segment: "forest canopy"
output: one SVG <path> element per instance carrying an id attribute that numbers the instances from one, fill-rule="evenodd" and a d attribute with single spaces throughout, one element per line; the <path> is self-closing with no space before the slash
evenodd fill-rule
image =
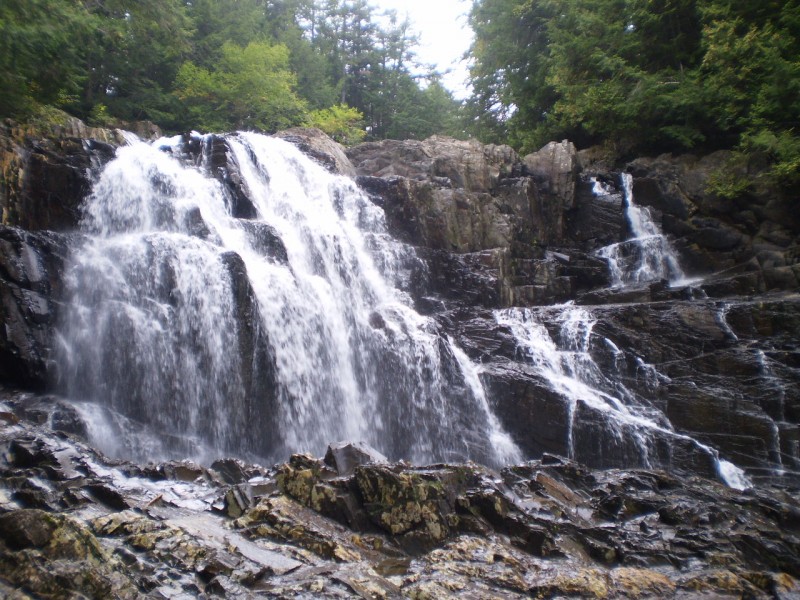
<path id="1" fill-rule="evenodd" d="M 469 19 L 474 30 L 471 113 L 480 136 L 487 140 L 508 142 L 524 151 L 535 150 L 551 139 L 569 138 L 582 147 L 603 143 L 617 154 L 727 148 L 764 153 L 773 161 L 776 176 L 797 180 L 800 161 L 800 4 L 794 0 L 475 0 Z"/>
<path id="2" fill-rule="evenodd" d="M 408 23 L 393 13 L 378 14 L 366 0 L 4 0 L 0 5 L 0 116 L 22 118 L 45 106 L 55 106 L 99 126 L 120 121 L 152 120 L 167 131 L 253 129 L 267 131 L 311 123 L 331 130 L 339 139 L 425 138 L 435 133 L 462 134 L 455 118 L 460 105 L 440 84 L 438 74 L 415 59 L 416 38 Z"/>
<path id="3" fill-rule="evenodd" d="M 508 143 L 523 152 L 534 151 L 551 140 L 569 138 L 580 147 L 602 144 L 615 156 L 669 151 L 735 149 L 743 156 L 759 155 L 771 162 L 773 175 L 787 183 L 800 183 L 800 0 L 473 0 L 468 19 L 475 36 L 470 55 L 472 95 L 461 104 L 442 85 L 438 74 L 415 59 L 416 34 L 396 13 L 380 13 L 366 0 L 4 0 L 0 5 L 0 117 L 24 118 L 45 106 L 55 106 L 98 125 L 151 119 L 167 131 L 250 129 L 270 131 L 294 125 L 317 125 L 346 144 L 366 139 L 424 138 L 434 134 L 475 137 L 485 142 Z"/>

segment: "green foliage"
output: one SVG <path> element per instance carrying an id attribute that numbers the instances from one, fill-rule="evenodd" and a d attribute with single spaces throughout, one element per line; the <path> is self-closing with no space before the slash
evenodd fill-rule
<path id="1" fill-rule="evenodd" d="M 41 103 L 65 107 L 79 93 L 86 78 L 84 63 L 86 40 L 92 29 L 92 17 L 80 3 L 55 0 L 3 0 L 0 4 L 0 115 L 20 117 L 33 114 Z"/>
<path id="2" fill-rule="evenodd" d="M 472 49 L 474 64 L 471 71 L 474 93 L 469 104 L 473 120 L 471 131 L 492 141 L 505 138 L 523 151 L 536 149 L 551 139 L 570 138 L 581 146 L 600 144 L 615 148 L 617 153 L 678 151 L 698 147 L 705 150 L 736 147 L 744 156 L 755 153 L 768 156 L 772 162 L 771 176 L 784 182 L 797 181 L 799 146 L 796 130 L 800 123 L 800 4 L 798 0 L 754 2 L 747 0 L 475 0 L 470 18 L 476 36 Z M 742 184 L 722 177 L 716 184 L 726 197 L 743 192 Z"/>
<path id="3" fill-rule="evenodd" d="M 744 135 L 741 146 L 746 152 L 764 152 L 771 160 L 772 166 L 769 173 L 775 180 L 784 185 L 795 185 L 800 184 L 800 137 L 793 130 L 777 132 L 767 129 L 761 129 Z"/>
<path id="4" fill-rule="evenodd" d="M 0 116 L 30 117 L 44 106 L 58 106 L 97 125 L 148 118 L 168 130 L 247 128 L 273 130 L 307 121 L 319 121 L 344 139 L 356 141 L 360 129 L 376 140 L 388 136 L 423 136 L 457 129 L 459 107 L 435 81 L 435 74 L 422 78 L 412 50 L 417 41 L 408 23 L 392 13 L 379 22 L 367 0 L 69 0 L 5 0 L 0 3 Z M 346 105 L 362 114 L 363 126 L 356 125 L 341 105 Z"/>
<path id="5" fill-rule="evenodd" d="M 398 108 L 390 117 L 387 123 L 386 136 L 392 139 L 424 139 L 435 134 L 443 134 L 462 139 L 464 135 L 458 115 L 459 105 L 435 77 L 424 90 L 420 90 L 414 81 L 409 78 L 398 87 Z"/>
<path id="6" fill-rule="evenodd" d="M 753 185 L 753 181 L 747 174 L 747 167 L 748 157 L 745 153 L 734 152 L 730 158 L 718 169 L 712 172 L 707 183 L 707 191 L 715 194 L 720 198 L 728 200 L 734 200 L 743 196 L 750 191 Z"/>
<path id="7" fill-rule="evenodd" d="M 92 109 L 88 118 L 88 123 L 93 126 L 98 127 L 107 127 L 111 125 L 114 120 L 111 116 L 106 105 L 98 102 Z"/>
<path id="8" fill-rule="evenodd" d="M 362 142 L 366 134 L 363 125 L 363 114 L 356 109 L 343 104 L 324 109 L 312 111 L 307 116 L 303 126 L 318 128 L 327 134 L 336 141 L 346 146 L 350 146 Z"/>
<path id="9" fill-rule="evenodd" d="M 253 42 L 242 48 L 229 42 L 223 45 L 221 58 L 216 69 L 210 70 L 188 62 L 182 65 L 177 76 L 175 93 L 188 108 L 190 122 L 206 130 L 251 129 L 271 132 L 298 124 L 302 121 L 305 109 L 304 102 L 294 93 L 295 77 L 288 69 L 288 49 L 284 46 Z"/>
<path id="10" fill-rule="evenodd" d="M 86 6 L 92 15 L 95 26 L 86 49 L 86 80 L 83 87 L 80 109 L 81 116 L 88 117 L 96 104 L 106 104 L 110 115 L 125 120 L 149 119 L 169 126 L 173 125 L 177 108 L 170 92 L 177 70 L 190 48 L 189 41 L 191 26 L 183 0 L 106 0 L 99 2 L 84 0 Z"/>

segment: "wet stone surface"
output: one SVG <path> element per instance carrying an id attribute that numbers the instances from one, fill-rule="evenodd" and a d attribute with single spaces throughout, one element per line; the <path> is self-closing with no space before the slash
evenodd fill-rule
<path id="1" fill-rule="evenodd" d="M 107 459 L 72 436 L 31 421 L 6 393 L 0 423 L 0 594 L 16 598 L 257 598 L 486 598 L 501 597 L 672 598 L 705 597 L 790 598 L 800 595 L 800 506 L 797 489 L 766 487 L 740 492 L 698 477 L 680 479 L 657 471 L 595 471 L 554 455 L 496 472 L 472 464 L 417 466 L 388 462 L 362 444 L 334 444 L 327 461 L 297 454 L 285 464 L 270 469 L 227 458 L 207 467 L 184 461 L 141 466 Z"/>

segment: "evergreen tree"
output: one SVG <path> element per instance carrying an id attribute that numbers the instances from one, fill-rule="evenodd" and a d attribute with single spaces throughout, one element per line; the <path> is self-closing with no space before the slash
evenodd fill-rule
<path id="1" fill-rule="evenodd" d="M 25 116 L 35 110 L 38 105 L 49 104 L 67 108 L 74 105 L 87 79 L 85 64 L 85 52 L 96 25 L 92 16 L 80 2 L 66 2 L 59 0 L 3 0 L 0 4 L 0 116 Z"/>
<path id="2" fill-rule="evenodd" d="M 705 149 L 737 147 L 740 152 L 766 152 L 774 162 L 773 174 L 786 180 L 799 179 L 800 140 L 795 131 L 800 120 L 800 11 L 798 0 L 753 2 L 745 0 L 475 0 L 470 19 L 476 36 L 472 49 L 474 64 L 471 71 L 474 93 L 469 104 L 472 131 L 492 141 L 507 139 L 524 151 L 533 150 L 552 139 L 568 137 L 582 146 L 602 142 L 620 153 L 678 151 L 700 146 Z"/>

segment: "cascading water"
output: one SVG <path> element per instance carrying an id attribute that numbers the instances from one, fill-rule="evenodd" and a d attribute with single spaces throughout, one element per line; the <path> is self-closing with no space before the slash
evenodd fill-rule
<path id="1" fill-rule="evenodd" d="M 576 440 L 573 433 L 575 416 L 579 404 L 600 416 L 607 432 L 607 445 L 625 448 L 627 441 L 632 441 L 633 454 L 623 449 L 625 465 L 652 468 L 665 467 L 662 441 L 678 442 L 713 461 L 718 475 L 731 487 L 743 489 L 751 485 L 740 468 L 727 461 L 721 460 L 714 449 L 674 430 L 666 416 L 648 401 L 626 388 L 618 373 L 604 372 L 591 356 L 590 349 L 596 319 L 586 308 L 569 305 L 563 305 L 544 314 L 542 310 L 523 308 L 498 309 L 493 314 L 498 324 L 508 329 L 516 340 L 518 358 L 533 367 L 534 373 L 543 379 L 568 405 L 569 423 L 567 444 L 572 458 L 587 460 L 587 456 L 576 456 Z M 646 387 L 656 390 L 661 380 L 670 381 L 652 367 L 639 361 L 639 373 L 645 380 Z M 554 340 L 545 325 L 545 320 L 554 320 L 558 325 L 559 333 Z M 604 339 L 605 346 L 616 355 L 622 353 L 610 340 Z"/>
<path id="2" fill-rule="evenodd" d="M 281 459 L 294 450 L 322 453 L 329 442 L 345 439 L 365 441 L 388 456 L 418 461 L 474 459 L 494 466 L 519 459 L 519 452 L 493 417 L 468 358 L 428 318 L 417 314 L 399 288 L 417 259 L 412 251 L 387 235 L 384 214 L 350 180 L 330 174 L 285 141 L 242 132 L 224 139 L 257 217 L 247 220 L 232 217 L 232 192 L 199 168 L 186 166 L 158 147 L 181 153 L 176 141 L 121 147 L 115 160 L 104 169 L 84 207 L 85 241 L 74 250 L 67 280 L 70 301 L 60 333 L 64 388 L 90 420 L 98 439 L 110 442 L 103 450 L 147 459 L 189 454 L 203 460 L 224 453 L 256 458 Z M 132 423 L 142 424 L 154 437 L 153 443 L 133 442 L 120 431 Z"/>
<path id="3" fill-rule="evenodd" d="M 633 195 L 633 179 L 629 173 L 622 173 L 621 177 L 626 217 L 633 237 L 623 242 L 612 244 L 597 251 L 597 255 L 607 260 L 613 287 L 633 287 L 666 279 L 671 285 L 682 285 L 688 283 L 678 261 L 676 254 L 669 241 L 654 221 L 648 208 L 636 205 Z M 596 180 L 594 190 L 595 195 L 607 195 L 613 193 Z"/>

